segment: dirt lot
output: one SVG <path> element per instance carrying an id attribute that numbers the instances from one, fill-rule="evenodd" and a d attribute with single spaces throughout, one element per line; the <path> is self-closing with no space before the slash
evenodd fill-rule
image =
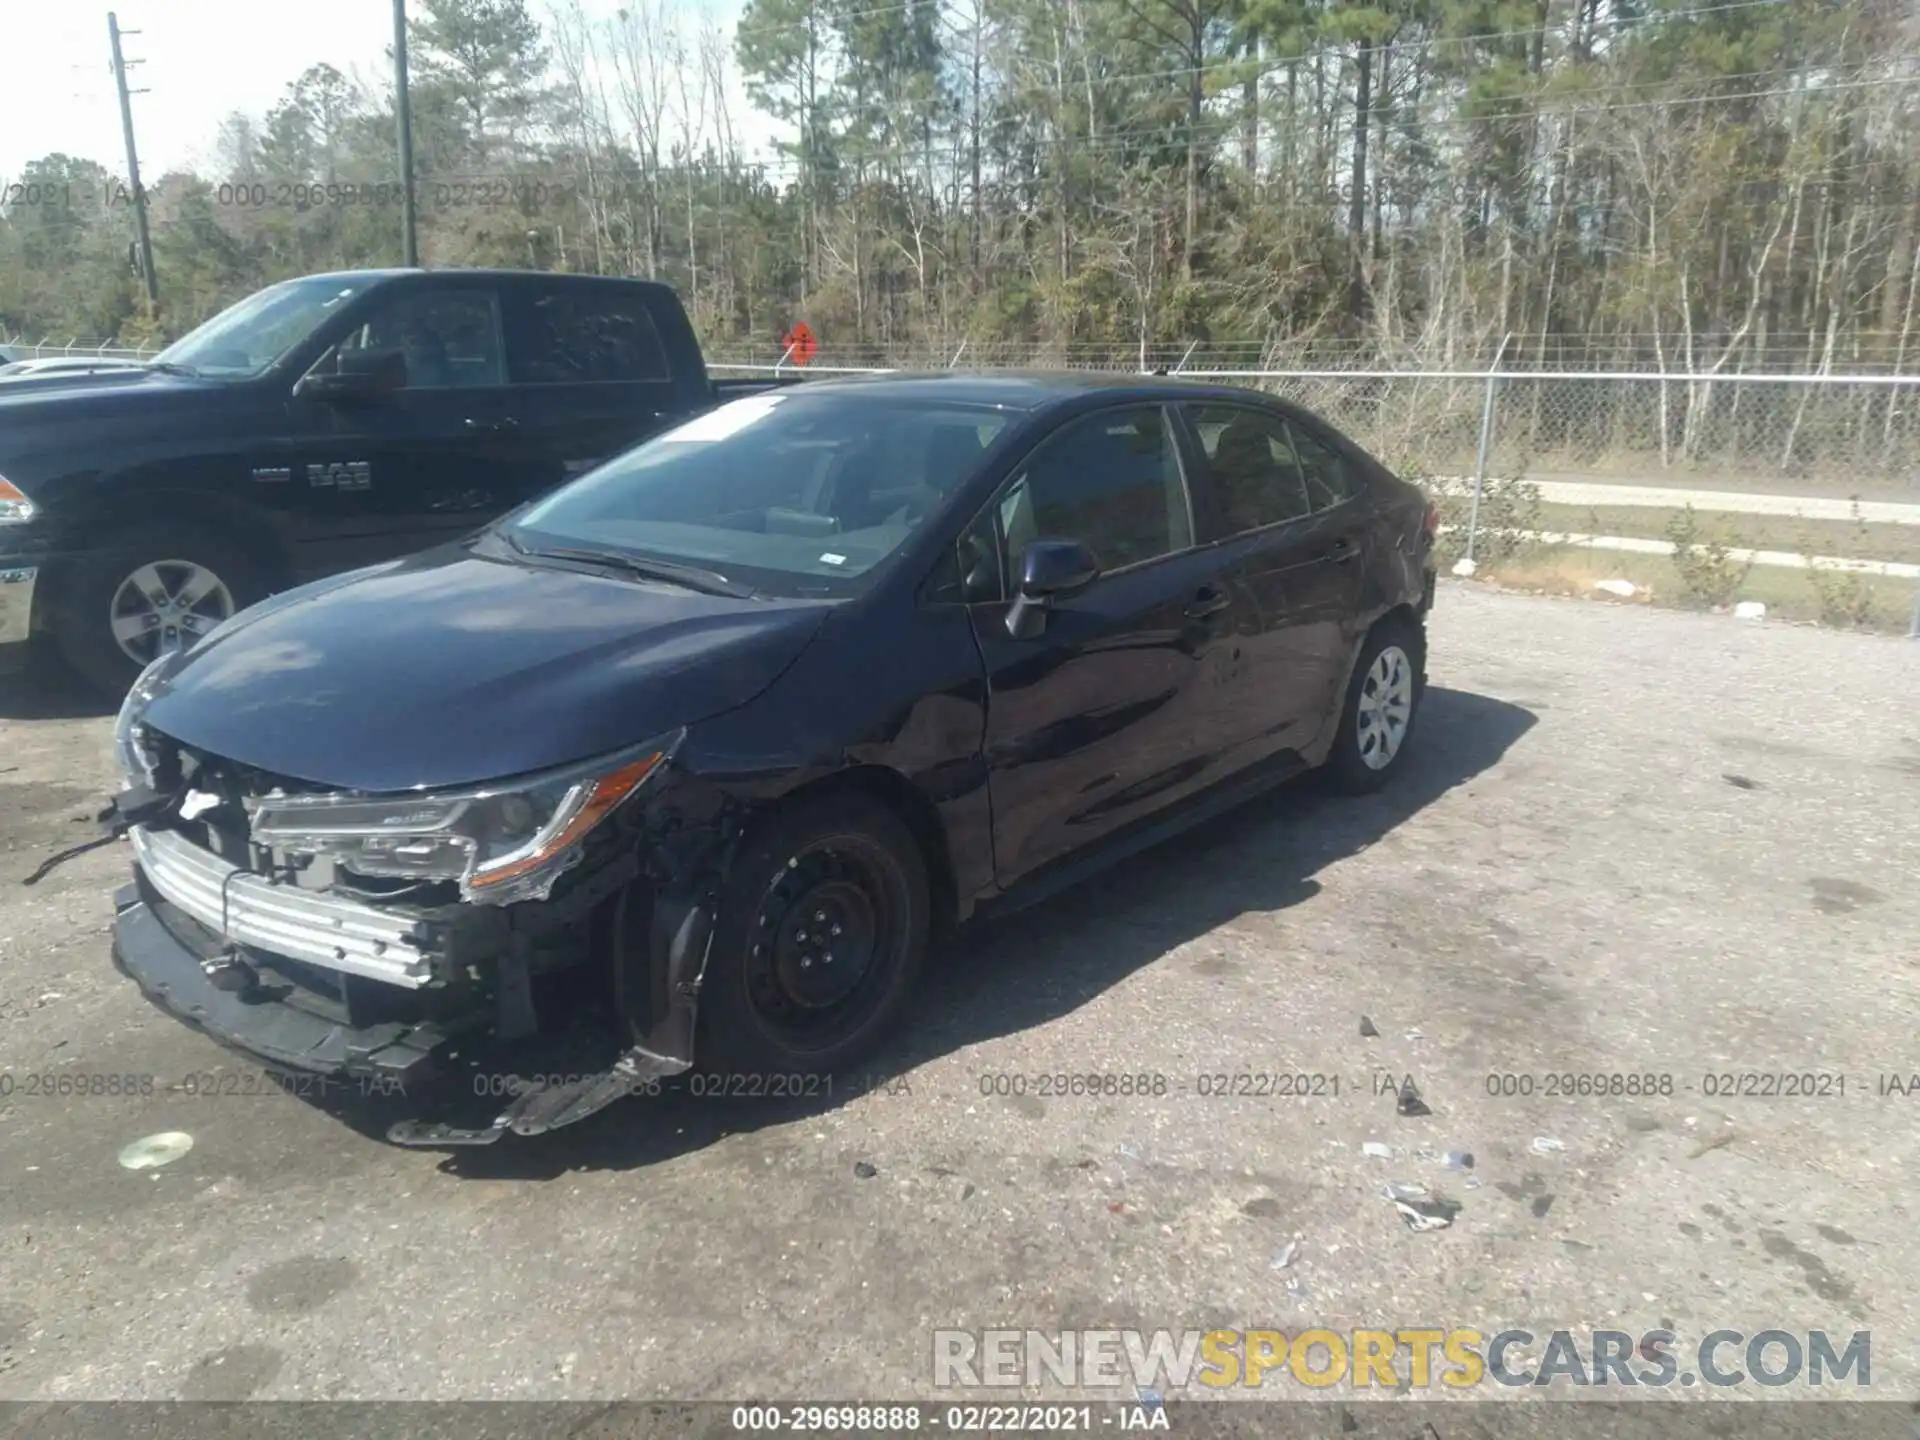
<path id="1" fill-rule="evenodd" d="M 0 1073 L 0 1399 L 933 1397 L 931 1330 L 978 1326 L 1630 1328 L 1672 1323 L 1687 1345 L 1713 1329 L 1872 1332 L 1874 1396 L 1920 1394 L 1920 1244 L 1914 1240 L 1920 1099 L 1876 1094 L 1878 1077 L 1920 1073 L 1920 643 L 1445 586 L 1434 620 L 1433 679 L 1415 766 L 1389 794 L 1359 803 L 1283 794 L 969 942 L 937 964 L 911 1030 L 876 1068 L 889 1082 L 821 1104 L 679 1097 L 630 1101 L 551 1139 L 446 1155 L 385 1146 L 380 1105 L 326 1108 L 251 1081 L 256 1072 L 147 1006 L 107 961 L 108 898 L 127 873 L 124 846 L 79 856 L 30 889 L 18 883 L 41 858 L 78 837 L 108 784 L 106 717 L 70 715 L 61 697 L 11 691 L 0 718 Z M 1710 1072 L 1844 1074 L 1846 1094 L 1786 1099 L 1709 1097 Z M 1337 1076 L 1340 1092 L 1304 1099 L 1203 1095 L 1203 1074 Z M 1379 1193 L 1387 1180 L 1426 1181 L 1463 1206 L 1449 1229 L 1414 1234 Z M 1671 1076 L 1670 1095 L 1546 1099 L 1546 1075 Z M 1165 1076 L 1159 1097 L 1040 1094 L 1053 1072 Z M 156 1171 L 116 1163 L 127 1141 L 172 1129 L 192 1134 L 191 1153 Z M 1379 1076 L 1413 1075 L 1433 1114 L 1402 1118 Z M 133 1076 L 147 1096 L 60 1095 L 93 1076 Z M 1537 1076 L 1532 1097 L 1490 1095 L 1489 1075 Z M 1474 1153 L 1473 1184 L 1432 1158 L 1454 1147 Z M 258 1093 L 220 1093 L 214 1074 L 245 1078 Z M 1290 1269 L 1269 1259 L 1297 1233 Z"/>

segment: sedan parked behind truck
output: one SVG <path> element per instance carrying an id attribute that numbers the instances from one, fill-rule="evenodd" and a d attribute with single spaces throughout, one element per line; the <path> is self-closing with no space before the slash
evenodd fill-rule
<path id="1" fill-rule="evenodd" d="M 431 1073 L 452 1049 L 598 1031 L 602 1050 L 580 1080 L 526 1092 L 480 1129 L 403 1123 L 395 1140 L 454 1144 L 549 1129 L 694 1063 L 730 1073 L 831 1074 L 867 1055 L 899 1015 L 932 935 L 982 912 L 1018 906 L 1202 817 L 1315 766 L 1355 791 L 1383 784 L 1403 762 L 1423 691 L 1436 517 L 1426 498 L 1312 415 L 1251 392 L 1172 381 L 954 375 L 822 383 L 733 401 L 675 429 L 459 543 L 291 591 L 240 615 L 199 646 L 157 661 L 128 695 L 116 731 L 136 873 L 117 901 L 116 959 L 160 1006 L 276 1067 L 406 1081 Z"/>

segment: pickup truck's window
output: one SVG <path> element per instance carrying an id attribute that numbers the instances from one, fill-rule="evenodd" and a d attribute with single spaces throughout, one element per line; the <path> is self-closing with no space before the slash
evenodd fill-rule
<path id="1" fill-rule="evenodd" d="M 1006 417 L 983 407 L 873 399 L 856 393 L 806 394 L 804 388 L 744 397 L 697 417 L 577 479 L 503 527 L 524 550 L 588 547 L 712 569 L 771 594 L 837 596 L 857 593 L 865 576 L 895 551 L 953 490 L 975 472 Z"/>
<path id="2" fill-rule="evenodd" d="M 395 297 L 339 343 L 335 355 L 401 351 L 406 357 L 408 390 L 498 386 L 505 382 L 494 295 L 491 291 L 466 288 L 442 291 L 416 291 Z"/>
<path id="3" fill-rule="evenodd" d="M 363 292 L 369 282 L 315 276 L 271 286 L 236 303 L 159 353 L 153 363 L 162 367 L 177 366 L 211 377 L 246 378 L 260 375 L 307 338 L 352 299 Z"/>
<path id="4" fill-rule="evenodd" d="M 508 339 L 513 381 L 527 384 L 661 381 L 670 378 L 666 355 L 644 297 L 609 287 L 561 288 L 534 293 Z"/>

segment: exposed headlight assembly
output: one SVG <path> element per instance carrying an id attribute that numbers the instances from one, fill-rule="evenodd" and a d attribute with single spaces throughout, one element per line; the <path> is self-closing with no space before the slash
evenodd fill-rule
<path id="1" fill-rule="evenodd" d="M 685 733 L 677 731 L 631 749 L 533 777 L 455 791 L 376 797 L 345 795 L 298 796 L 272 795 L 247 803 L 254 842 L 297 856 L 324 857 L 362 877 L 458 881 L 463 899 L 495 906 L 547 898 L 558 878 L 579 861 L 586 835 L 668 763 Z"/>

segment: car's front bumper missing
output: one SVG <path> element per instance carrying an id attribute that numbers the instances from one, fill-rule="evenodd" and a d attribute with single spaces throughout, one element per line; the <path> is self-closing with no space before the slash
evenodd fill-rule
<path id="1" fill-rule="evenodd" d="M 157 1006 L 222 1043 L 274 1066 L 304 1073 L 377 1079 L 403 1087 L 428 1081 L 443 1066 L 447 1052 L 460 1035 L 486 1020 L 484 1010 L 456 1023 L 393 1021 L 359 1025 L 287 1002 L 290 986 L 270 984 L 257 991 L 240 992 L 219 988 L 206 968 L 225 948 L 217 938 L 148 885 L 137 882 L 116 893 L 112 949 L 114 962 Z"/>

